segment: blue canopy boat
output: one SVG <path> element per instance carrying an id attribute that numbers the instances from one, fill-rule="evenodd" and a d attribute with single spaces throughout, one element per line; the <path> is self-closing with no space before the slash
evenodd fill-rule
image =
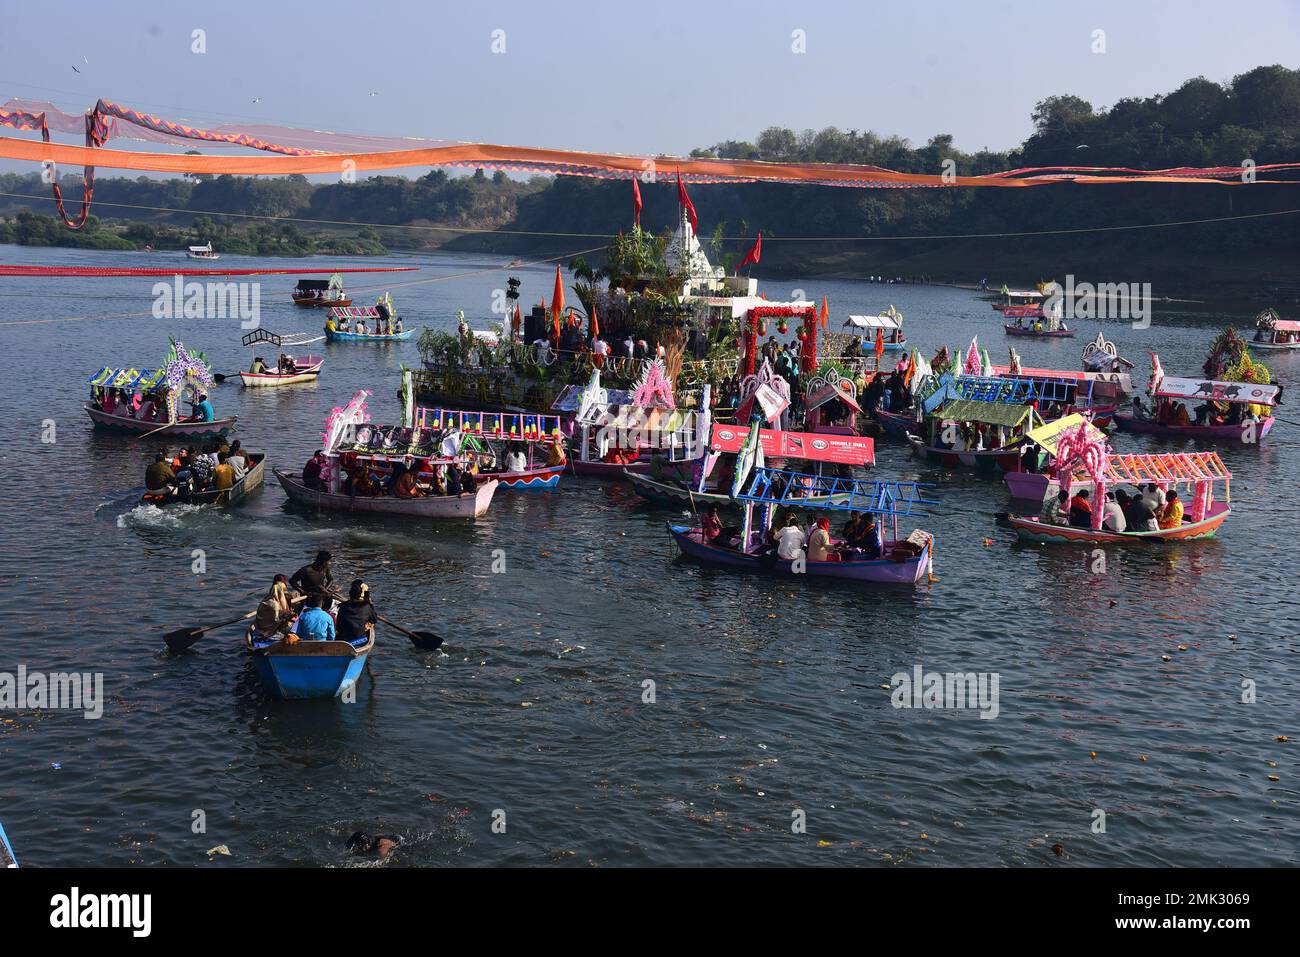
<path id="1" fill-rule="evenodd" d="M 290 645 L 280 638 L 271 639 L 259 634 L 250 626 L 246 634 L 246 647 L 252 656 L 259 677 L 270 694 L 285 699 L 329 698 L 340 695 L 355 684 L 363 670 L 374 643 L 373 629 L 364 637 L 350 642 L 341 640 L 329 641 L 301 640 Z"/>
<path id="2" fill-rule="evenodd" d="M 754 468 L 748 490 L 736 493 L 735 498 L 744 504 L 744 518 L 734 545 L 706 541 L 703 529 L 668 523 L 668 529 L 683 555 L 707 563 L 762 572 L 892 584 L 918 584 L 932 569 L 933 535 L 917 529 L 904 539 L 899 538 L 898 517 L 920 514 L 917 507 L 936 503 L 921 497 L 921 484 L 909 482 L 881 482 L 801 473 L 764 467 L 756 425 L 751 430 L 751 439 L 738 457 L 735 486 L 741 487 Z M 882 541 L 881 530 L 876 531 L 879 557 L 867 557 L 865 552 L 844 555 L 843 560 L 807 561 L 805 552 L 793 560 L 782 559 L 764 548 L 767 530 L 771 527 L 777 507 L 871 513 L 892 519 L 892 537 Z M 755 505 L 761 509 L 757 529 L 754 522 Z"/>
<path id="3" fill-rule="evenodd" d="M 16 868 L 19 866 L 17 861 L 2 825 L 0 825 L 0 868 Z"/>
<path id="4" fill-rule="evenodd" d="M 325 335 L 328 341 L 339 342 L 366 342 L 389 341 L 404 341 L 410 339 L 414 333 L 413 329 L 397 333 L 384 335 L 374 334 L 359 334 L 326 329 Z"/>

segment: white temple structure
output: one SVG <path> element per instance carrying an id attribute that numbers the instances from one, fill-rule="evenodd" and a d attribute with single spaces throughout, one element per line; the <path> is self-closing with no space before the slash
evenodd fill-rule
<path id="1" fill-rule="evenodd" d="M 684 300 L 704 300 L 711 308 L 730 309 L 731 318 L 740 318 L 751 308 L 764 302 L 757 294 L 757 280 L 749 277 L 727 276 L 721 267 L 714 267 L 710 262 L 695 234 L 685 210 L 681 208 L 679 212 L 679 225 L 670 240 L 665 253 L 665 264 L 685 278 L 679 296 Z"/>

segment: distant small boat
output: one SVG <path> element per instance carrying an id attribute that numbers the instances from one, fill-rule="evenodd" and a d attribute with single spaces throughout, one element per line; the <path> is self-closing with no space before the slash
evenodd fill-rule
<path id="1" fill-rule="evenodd" d="M 295 359 L 291 370 L 258 373 L 246 372 L 238 373 L 245 388 L 259 388 L 283 386 L 308 382 L 315 382 L 319 376 L 325 359 L 318 356 L 306 356 L 299 359 Z"/>
<path id="2" fill-rule="evenodd" d="M 351 642 L 341 640 L 329 641 L 301 640 L 290 644 L 282 639 L 269 640 L 259 635 L 251 625 L 246 633 L 246 648 L 252 656 L 257 673 L 267 691 L 279 699 L 304 699 L 336 697 L 355 685 L 365 667 L 368 655 L 373 648 L 375 639 L 373 629 L 364 637 Z"/>
<path id="3" fill-rule="evenodd" d="M 392 341 L 404 341 L 410 339 L 414 333 L 414 328 L 402 332 L 383 335 L 375 334 L 360 334 L 327 329 L 325 333 L 327 340 L 334 342 L 369 342 Z"/>
<path id="4" fill-rule="evenodd" d="M 221 257 L 215 252 L 210 241 L 206 246 L 190 246 L 187 250 L 187 258 L 194 260 L 216 261 Z"/>
<path id="5" fill-rule="evenodd" d="M 1076 334 L 1074 330 L 1066 328 L 1050 329 L 1035 329 L 1031 326 L 1027 326 L 1012 324 L 1004 324 L 1004 330 L 1007 335 L 1014 336 L 1040 338 L 1073 338 Z"/>
<path id="6" fill-rule="evenodd" d="M 0 825 L 0 868 L 16 868 L 19 866 L 11 846 L 2 825 Z"/>

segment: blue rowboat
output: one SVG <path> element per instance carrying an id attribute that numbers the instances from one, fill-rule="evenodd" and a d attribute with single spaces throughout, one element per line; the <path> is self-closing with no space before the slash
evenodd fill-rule
<path id="1" fill-rule="evenodd" d="M 246 647 L 252 656 L 259 677 L 271 696 L 287 699 L 329 698 L 342 694 L 356 683 L 362 672 L 374 643 L 373 628 L 367 636 L 351 642 L 302 640 L 291 644 L 279 639 L 272 640 L 260 635 L 250 626 L 246 634 Z"/>
<path id="2" fill-rule="evenodd" d="M 16 868 L 19 866 L 8 840 L 2 825 L 0 825 L 0 868 Z"/>
<path id="3" fill-rule="evenodd" d="M 337 342 L 369 342 L 392 341 L 404 341 L 410 339 L 415 330 L 411 329 L 398 333 L 383 335 L 360 334 L 335 330 L 331 330 L 327 328 L 325 334 L 328 341 Z"/>

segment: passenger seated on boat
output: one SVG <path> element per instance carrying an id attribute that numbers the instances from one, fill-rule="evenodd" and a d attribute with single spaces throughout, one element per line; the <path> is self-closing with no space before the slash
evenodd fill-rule
<path id="1" fill-rule="evenodd" d="M 393 493 L 396 498 L 409 499 L 423 497 L 426 493 L 418 486 L 417 477 L 414 471 L 408 469 L 402 472 L 400 476 L 393 482 Z"/>
<path id="2" fill-rule="evenodd" d="M 792 561 L 802 556 L 805 536 L 804 532 L 799 526 L 797 516 L 792 513 L 786 518 L 786 525 L 775 535 L 777 557 L 784 560 Z"/>
<path id="3" fill-rule="evenodd" d="M 272 586 L 257 608 L 253 625 L 255 634 L 268 638 L 285 633 L 295 614 L 292 602 L 290 600 L 287 579 L 282 573 L 274 577 Z"/>
<path id="4" fill-rule="evenodd" d="M 249 467 L 249 460 L 239 440 L 235 440 L 230 446 L 227 456 L 227 461 L 234 471 L 236 481 L 241 480 L 247 472 Z"/>
<path id="5" fill-rule="evenodd" d="M 356 497 L 376 497 L 382 494 L 382 488 L 376 480 L 368 467 L 361 465 L 353 481 L 351 494 Z"/>
<path id="6" fill-rule="evenodd" d="M 263 358 L 261 357 L 255 357 L 250 367 L 250 374 L 265 374 L 268 370 Z"/>
<path id="7" fill-rule="evenodd" d="M 1171 424 L 1178 427 L 1186 427 L 1191 425 L 1191 423 L 1187 408 L 1183 403 L 1175 403 L 1171 418 Z"/>
<path id="8" fill-rule="evenodd" d="M 177 476 L 166 460 L 166 455 L 162 452 L 158 452 L 153 463 L 146 469 L 145 480 L 146 488 L 150 491 L 161 491 L 175 488 L 177 482 Z"/>
<path id="9" fill-rule="evenodd" d="M 462 470 L 461 475 L 461 490 L 464 494 L 475 495 L 477 491 L 477 481 L 472 467 Z"/>
<path id="10" fill-rule="evenodd" d="M 399 334 L 403 332 L 403 325 L 400 315 L 394 321 L 392 331 L 395 334 Z"/>
<path id="11" fill-rule="evenodd" d="M 333 585 L 332 568 L 331 564 L 332 556 L 328 551 L 320 550 L 311 564 L 302 567 L 289 578 L 289 585 L 306 596 L 320 595 L 329 591 Z"/>
<path id="12" fill-rule="evenodd" d="M 212 487 L 218 490 L 229 490 L 235 483 L 234 469 L 228 463 L 228 453 L 222 452 L 218 454 L 219 463 L 212 472 Z"/>
<path id="13" fill-rule="evenodd" d="M 1087 528 L 1091 527 L 1092 519 L 1092 508 L 1089 498 L 1089 493 L 1087 489 L 1082 489 L 1070 500 L 1069 511 L 1069 524 L 1074 527 Z"/>
<path id="14" fill-rule="evenodd" d="M 566 454 L 562 439 L 549 445 L 547 455 L 547 465 L 551 467 L 562 466 L 566 464 Z"/>
<path id="15" fill-rule="evenodd" d="M 816 524 L 809 537 L 808 546 L 808 561 L 815 562 L 838 561 L 840 557 L 837 552 L 831 550 L 831 542 L 829 518 L 822 516 L 817 519 Z"/>
<path id="16" fill-rule="evenodd" d="M 1164 507 L 1166 500 L 1166 495 L 1155 482 L 1147 484 L 1145 492 L 1142 495 L 1142 500 L 1154 514 L 1158 514 Z"/>
<path id="17" fill-rule="evenodd" d="M 1111 532 L 1122 533 L 1127 529 L 1127 521 L 1121 506 L 1117 500 L 1115 492 L 1107 490 L 1103 507 L 1102 528 Z"/>
<path id="18" fill-rule="evenodd" d="M 351 583 L 348 599 L 340 604 L 336 612 L 336 632 L 338 639 L 351 642 L 368 637 L 369 631 L 377 622 L 377 613 L 372 602 L 368 585 L 362 579 L 356 579 Z"/>
<path id="19" fill-rule="evenodd" d="M 1170 489 L 1167 494 L 1167 501 L 1160 513 L 1158 523 L 1159 529 L 1167 529 L 1178 528 L 1182 523 L 1184 512 L 1183 504 L 1179 499 L 1177 491 Z"/>
<path id="20" fill-rule="evenodd" d="M 521 472 L 527 470 L 527 458 L 518 446 L 511 445 L 505 457 L 505 472 Z"/>
<path id="21" fill-rule="evenodd" d="M 322 470 L 327 461 L 323 451 L 319 448 L 303 467 L 302 474 L 302 479 L 305 486 L 311 490 L 324 491 L 324 485 L 321 479 Z"/>
<path id="22" fill-rule="evenodd" d="M 136 417 L 141 421 L 153 421 L 156 410 L 156 405 L 151 397 L 142 397 L 140 404 L 136 410 Z"/>
<path id="23" fill-rule="evenodd" d="M 215 467 L 210 459 L 205 455 L 194 454 L 190 449 L 186 466 L 192 482 L 192 486 L 195 491 L 201 491 L 207 487 Z"/>
<path id="24" fill-rule="evenodd" d="M 1144 532 L 1157 530 L 1158 526 L 1156 515 L 1145 496 L 1136 496 L 1131 500 L 1129 510 L 1126 516 L 1127 532 Z"/>
<path id="25" fill-rule="evenodd" d="M 1070 524 L 1069 505 L 1070 495 L 1066 490 L 1061 490 L 1054 499 L 1050 499 L 1045 505 L 1039 519 L 1047 524 L 1064 526 Z"/>
<path id="26" fill-rule="evenodd" d="M 293 629 L 293 633 L 303 640 L 331 641 L 336 639 L 336 628 L 334 620 L 327 611 L 332 599 L 325 593 L 308 600 L 308 607 L 300 613 Z"/>
<path id="27" fill-rule="evenodd" d="M 367 333 L 365 318 L 359 317 L 356 322 L 355 334 L 360 335 L 366 335 Z"/>
<path id="28" fill-rule="evenodd" d="M 719 511 L 716 505 L 709 507 L 708 511 L 701 523 L 702 540 L 707 544 L 712 544 L 721 546 L 727 544 L 723 541 L 719 541 L 723 532 L 723 527 L 719 515 Z"/>
<path id="29" fill-rule="evenodd" d="M 125 398 L 124 393 L 118 392 L 114 401 L 113 414 L 122 417 L 131 417 L 131 409 Z"/>

